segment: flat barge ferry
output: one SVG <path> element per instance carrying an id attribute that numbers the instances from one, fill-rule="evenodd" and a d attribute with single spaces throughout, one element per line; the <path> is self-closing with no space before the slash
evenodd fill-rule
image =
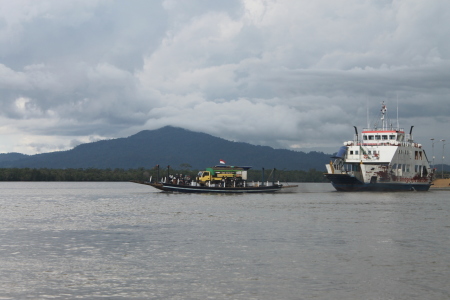
<path id="1" fill-rule="evenodd" d="M 187 176 L 177 175 L 169 175 L 169 166 L 167 176 L 160 181 L 158 177 L 156 182 L 148 181 L 132 181 L 136 183 L 148 185 L 165 192 L 196 193 L 224 193 L 228 194 L 249 193 L 272 193 L 280 191 L 283 186 L 282 184 L 268 181 L 264 182 L 264 178 L 261 182 L 247 182 L 247 170 L 252 167 L 242 167 L 222 165 L 217 165 L 198 173 L 197 177 L 193 180 Z M 274 176 L 275 169 L 272 174 Z M 159 175 L 159 166 L 158 173 Z"/>

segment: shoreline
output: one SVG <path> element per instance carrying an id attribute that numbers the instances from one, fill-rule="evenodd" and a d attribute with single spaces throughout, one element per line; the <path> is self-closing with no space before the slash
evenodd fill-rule
<path id="1" fill-rule="evenodd" d="M 450 179 L 437 179 L 433 181 L 431 187 L 429 188 L 436 189 L 450 189 Z"/>

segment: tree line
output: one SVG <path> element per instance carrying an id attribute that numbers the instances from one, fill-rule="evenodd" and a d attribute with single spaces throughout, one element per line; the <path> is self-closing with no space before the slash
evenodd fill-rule
<path id="1" fill-rule="evenodd" d="M 151 177 L 153 181 L 167 176 L 168 172 L 173 175 L 180 174 L 191 176 L 191 178 L 195 178 L 199 171 L 186 168 L 172 169 L 160 168 L 158 172 L 157 168 L 142 168 L 132 169 L 121 169 L 73 168 L 61 169 L 39 168 L 0 168 L 0 181 L 133 181 L 149 181 Z M 265 170 L 264 173 L 260 170 L 248 170 L 248 181 L 271 181 L 273 180 L 283 182 L 327 182 L 323 171 L 318 171 L 314 168 L 307 171 L 276 170 L 274 174 L 272 170 Z"/>

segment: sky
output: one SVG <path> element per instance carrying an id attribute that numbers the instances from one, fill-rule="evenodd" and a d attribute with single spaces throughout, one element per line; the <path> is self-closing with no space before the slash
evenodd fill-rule
<path id="1" fill-rule="evenodd" d="M 344 141 L 353 140 L 354 126 L 361 130 L 376 121 L 383 101 L 387 107 L 388 118 L 408 132 L 412 125 L 414 139 L 431 152 L 431 138 L 435 139 L 436 157 L 444 144 L 440 139 L 450 140 L 450 0 L 229 0 L 225 1 L 205 0 L 83 0 L 71 1 L 49 0 L 0 0 L 0 153 L 18 152 L 28 154 L 67 150 L 83 143 L 130 136 L 142 130 L 152 130 L 169 125 L 209 134 L 229 140 L 307 152 L 314 150 L 330 153 L 337 151 Z"/>

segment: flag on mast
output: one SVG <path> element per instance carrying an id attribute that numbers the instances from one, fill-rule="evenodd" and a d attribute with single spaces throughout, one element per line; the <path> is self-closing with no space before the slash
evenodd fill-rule
<path id="1" fill-rule="evenodd" d="M 219 160 L 220 164 L 224 164 L 227 163 L 223 160 L 221 159 Z"/>

